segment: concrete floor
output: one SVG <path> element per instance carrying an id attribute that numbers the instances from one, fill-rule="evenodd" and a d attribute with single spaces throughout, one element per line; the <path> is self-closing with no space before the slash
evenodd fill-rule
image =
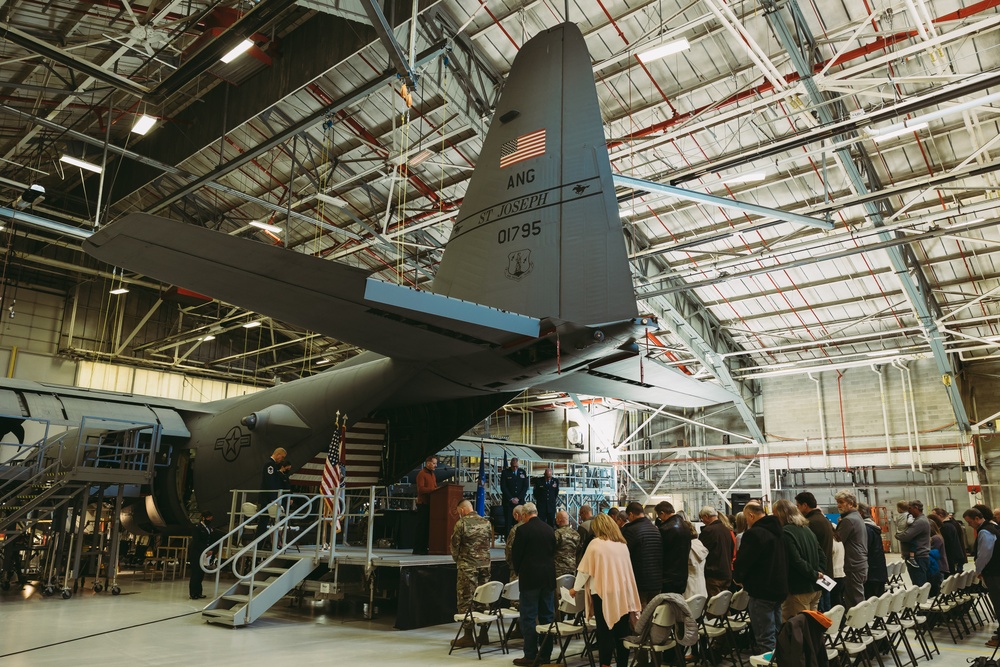
<path id="1" fill-rule="evenodd" d="M 205 624 L 199 613 L 201 605 L 187 599 L 187 581 L 137 581 L 126 575 L 119 580 L 123 593 L 116 597 L 88 589 L 65 601 L 57 595 L 46 599 L 32 588 L 0 594 L 0 666 L 5 667 L 39 667 L 77 665 L 108 667 L 136 667 L 141 665 L 258 666 L 274 667 L 293 661 L 301 664 L 394 665 L 413 667 L 456 664 L 508 665 L 522 654 L 515 648 L 509 656 L 491 651 L 479 664 L 473 650 L 463 650 L 448 657 L 446 648 L 456 629 L 452 624 L 402 632 L 394 629 L 391 616 L 370 621 L 333 615 L 322 606 L 288 607 L 284 601 L 251 627 L 235 629 Z M 931 662 L 937 667 L 967 667 L 967 659 L 990 652 L 984 645 L 990 634 L 983 630 L 958 645 L 953 645 L 944 630 L 935 633 L 943 654 Z M 571 660 L 570 667 L 586 663 Z M 213 590 L 206 580 L 206 594 Z"/>

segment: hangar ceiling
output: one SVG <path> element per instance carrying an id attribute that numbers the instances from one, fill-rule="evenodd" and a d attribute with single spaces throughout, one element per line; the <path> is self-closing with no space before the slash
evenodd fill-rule
<path id="1" fill-rule="evenodd" d="M 451 0 L 379 3 L 403 54 L 419 76 L 408 110 L 396 61 L 372 24 L 369 0 L 261 0 L 257 2 L 19 0 L 0 3 L 0 183 L 7 212 L 29 184 L 44 185 L 46 200 L 16 214 L 5 257 L 19 266 L 18 279 L 69 292 L 81 281 L 125 281 L 134 291 L 159 289 L 140 276 L 118 275 L 83 256 L 71 228 L 87 231 L 134 211 L 145 211 L 370 269 L 383 279 L 421 286 L 432 278 L 477 159 L 502 82 L 521 43 L 568 18 L 581 26 L 592 56 L 614 172 L 828 220 L 830 231 L 644 190 L 619 187 L 623 228 L 630 249 L 637 295 L 663 325 L 648 341 L 683 371 L 738 385 L 751 403 L 760 377 L 870 365 L 875 362 L 934 356 L 949 373 L 996 354 L 1000 340 L 998 199 L 1000 83 L 1000 1 L 906 0 L 899 2 L 664 0 L 645 1 Z M 264 319 L 271 333 L 247 343 L 244 355 L 193 354 L 188 362 L 216 370 L 294 377 L 353 353 L 337 342 Z M 209 303 L 193 307 L 171 337 L 189 338 L 204 326 L 226 336 L 256 316 Z M 655 61 L 638 57 L 649 49 L 683 40 L 689 47 Z M 65 153 L 106 167 L 100 175 L 59 162 Z M 174 341 L 166 337 L 123 352 L 133 360 Z M 218 58 L 248 37 L 254 46 L 227 65 Z M 144 137 L 129 131 L 144 113 L 158 122 Z"/>

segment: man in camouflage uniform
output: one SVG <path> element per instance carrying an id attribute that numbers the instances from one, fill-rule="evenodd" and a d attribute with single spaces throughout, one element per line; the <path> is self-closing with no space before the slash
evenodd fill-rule
<path id="1" fill-rule="evenodd" d="M 458 505 L 457 512 L 460 517 L 453 530 L 451 541 L 451 555 L 457 566 L 457 605 L 458 613 L 463 614 L 468 611 L 470 602 L 477 587 L 490 581 L 490 547 L 493 537 L 491 525 L 488 521 L 474 512 L 470 501 L 464 500 Z M 452 641 L 454 648 L 471 647 L 477 645 L 473 634 L 473 625 L 469 622 L 463 626 L 464 633 L 461 638 Z M 480 643 L 488 643 L 487 627 L 483 626 Z"/>
<path id="2" fill-rule="evenodd" d="M 580 533 L 569 525 L 569 517 L 567 511 L 557 511 L 555 518 L 556 527 L 555 534 L 556 544 L 555 561 L 556 577 L 568 574 L 576 574 L 577 568 L 576 552 L 580 542 Z"/>
<path id="3" fill-rule="evenodd" d="M 505 559 L 507 563 L 509 571 L 509 582 L 517 581 L 517 574 L 513 566 L 511 557 L 513 541 L 515 538 L 515 533 L 521 522 L 523 507 L 519 505 L 513 508 L 512 515 L 514 523 L 507 536 L 505 542 Z"/>

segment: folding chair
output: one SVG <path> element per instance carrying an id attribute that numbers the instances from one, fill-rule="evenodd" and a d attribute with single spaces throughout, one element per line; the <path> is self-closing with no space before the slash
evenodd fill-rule
<path id="1" fill-rule="evenodd" d="M 824 639 L 828 661 L 836 659 L 839 665 L 840 659 L 840 651 L 838 647 L 843 620 L 845 613 L 845 608 L 841 605 L 836 605 L 823 614 L 832 622 L 830 626 L 824 633 Z"/>
<path id="2" fill-rule="evenodd" d="M 656 607 L 650 623 L 641 636 L 635 636 L 625 639 L 624 644 L 632 653 L 632 657 L 628 663 L 633 667 L 638 663 L 639 652 L 645 651 L 650 654 L 655 667 L 660 667 L 661 661 L 661 654 L 673 648 L 678 665 L 683 665 L 685 660 L 684 655 L 685 649 L 677 642 L 676 627 L 677 619 L 670 604 L 661 604 Z M 660 643 L 655 643 L 652 636 L 654 626 L 660 629 L 657 634 L 664 634 L 667 638 Z"/>
<path id="3" fill-rule="evenodd" d="M 466 611 L 454 615 L 454 620 L 460 624 L 453 640 L 457 641 L 465 624 L 470 622 L 474 627 L 473 636 L 478 657 L 481 661 L 482 646 L 477 630 L 481 627 L 488 629 L 491 624 L 497 623 L 501 636 L 500 649 L 503 654 L 507 652 L 503 622 L 495 605 L 499 600 L 505 585 L 496 581 L 492 581 L 477 587 Z M 475 611 L 477 605 L 487 608 L 485 612 Z M 456 648 L 453 642 L 448 653 L 450 655 Z"/>
<path id="4" fill-rule="evenodd" d="M 890 641 L 895 648 L 902 644 L 906 651 L 912 667 L 916 667 L 917 659 L 905 631 L 907 628 L 902 621 L 901 616 L 904 609 L 906 595 L 906 591 L 901 588 L 891 593 L 889 612 L 883 620 L 882 626 L 888 633 Z"/>
<path id="5" fill-rule="evenodd" d="M 859 665 L 863 661 L 866 667 L 871 667 L 871 661 L 869 657 L 869 648 L 874 645 L 874 640 L 866 631 L 867 626 L 874 616 L 874 607 L 870 601 L 863 601 L 846 612 L 840 636 L 840 648 L 850 658 L 854 659 L 853 665 Z M 875 650 L 875 655 L 880 667 L 884 667 L 880 654 Z"/>
<path id="6" fill-rule="evenodd" d="M 736 644 L 736 635 L 732 628 L 729 615 L 733 594 L 729 591 L 722 591 L 710 599 L 706 603 L 699 627 L 699 631 L 705 649 L 712 664 L 719 664 L 721 656 L 717 660 L 713 647 L 720 639 L 724 639 L 728 643 L 729 655 L 735 665 L 743 666 L 743 660 Z"/>
<path id="7" fill-rule="evenodd" d="M 886 622 L 892 606 L 893 593 L 887 592 L 877 598 L 870 598 L 870 602 L 874 601 L 872 619 L 866 630 L 875 642 L 875 650 L 879 653 L 884 652 L 882 648 L 887 647 L 897 667 L 903 667 Z"/>
<path id="8" fill-rule="evenodd" d="M 556 594 L 558 602 L 556 613 L 551 623 L 536 625 L 536 631 L 541 642 L 543 636 L 551 636 L 554 646 L 560 647 L 560 652 L 554 663 L 562 662 L 565 667 L 567 663 L 567 649 L 570 642 L 574 637 L 582 637 L 583 645 L 580 656 L 587 653 L 591 667 L 596 667 L 591 649 L 591 631 L 584 619 L 586 607 L 584 591 L 577 591 L 572 604 L 561 599 L 561 588 L 557 588 Z M 536 657 L 533 667 L 537 667 L 540 663 L 540 652 Z M 570 620 L 560 620 L 560 615 L 564 615 Z M 565 578 L 573 575 L 564 575 Z"/>
<path id="9" fill-rule="evenodd" d="M 501 641 L 508 645 L 512 634 L 517 626 L 520 616 L 519 609 L 509 606 L 499 608 L 501 636 Z M 503 586 L 502 598 L 509 603 L 519 601 L 519 581 L 515 580 Z M 509 626 L 506 625 L 509 619 Z"/>

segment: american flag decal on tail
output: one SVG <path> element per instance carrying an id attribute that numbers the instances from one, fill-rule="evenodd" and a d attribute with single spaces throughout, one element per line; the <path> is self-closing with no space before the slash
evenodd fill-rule
<path id="1" fill-rule="evenodd" d="M 361 487 L 377 485 L 380 479 L 381 465 L 386 442 L 387 424 L 379 422 L 366 421 L 356 423 L 346 430 L 341 447 L 341 463 L 349 473 L 344 478 L 344 487 Z M 320 487 L 328 456 L 328 452 L 323 452 L 309 461 L 290 478 L 293 485 L 307 487 Z"/>
<path id="2" fill-rule="evenodd" d="M 545 128 L 520 136 L 513 140 L 507 141 L 502 145 L 499 166 L 503 168 L 545 154 L 546 150 L 546 131 Z"/>

